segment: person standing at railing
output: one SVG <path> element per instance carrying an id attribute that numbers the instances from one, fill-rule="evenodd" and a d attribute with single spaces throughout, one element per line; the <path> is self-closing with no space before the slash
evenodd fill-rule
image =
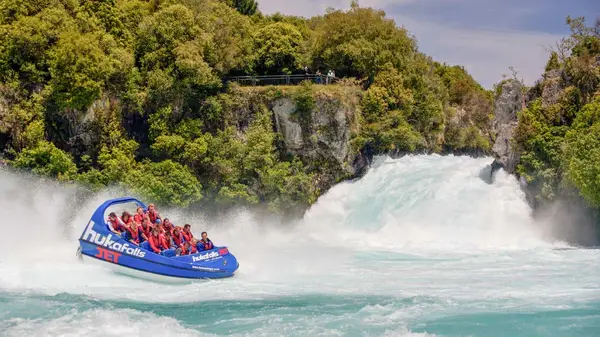
<path id="1" fill-rule="evenodd" d="M 328 72 L 326 80 L 326 84 L 330 84 L 332 81 L 332 79 L 334 75 L 333 76 L 333 71 L 330 69 Z"/>
<path id="2" fill-rule="evenodd" d="M 322 74 L 319 69 L 317 69 L 316 74 L 316 80 L 315 78 L 316 84 L 320 84 L 322 83 L 322 79 L 321 78 Z"/>

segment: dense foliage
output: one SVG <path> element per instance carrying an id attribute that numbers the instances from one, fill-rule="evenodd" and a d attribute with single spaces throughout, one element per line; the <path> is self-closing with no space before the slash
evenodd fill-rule
<path id="1" fill-rule="evenodd" d="M 560 43 L 550 56 L 544 77 L 530 91 L 532 98 L 526 109 L 520 112 L 515 141 L 522 154 L 518 172 L 526 178 L 536 195 L 537 201 L 542 203 L 554 200 L 557 196 L 576 191 L 593 207 L 600 208 L 600 20 L 592 27 L 587 27 L 583 18 L 568 18 L 567 23 L 571 26 L 572 35 Z"/>
<path id="2" fill-rule="evenodd" d="M 413 151 L 488 151 L 490 139 L 491 97 L 461 68 L 438 64 L 418 51 L 416 40 L 381 11 L 359 7 L 355 1 L 349 11 L 329 10 L 325 15 L 309 19 L 280 15 L 262 16 L 255 0 L 94 0 L 49 0 L 27 1 L 5 0 L 0 3 L 0 140 L 4 156 L 13 166 L 67 181 L 77 181 L 96 189 L 115 183 L 160 203 L 184 206 L 199 202 L 222 205 L 266 203 L 273 210 L 301 209 L 315 201 L 316 197 L 345 173 L 334 173 L 328 159 L 291 154 L 274 128 L 271 102 L 279 96 L 271 92 L 260 99 L 252 99 L 224 84 L 223 78 L 243 74 L 286 74 L 303 72 L 304 66 L 326 73 L 330 68 L 339 77 L 355 77 L 361 87 L 333 85 L 327 94 L 303 86 L 286 92 L 296 103 L 296 114 L 310 131 L 311 112 L 331 103 L 340 109 L 350 109 L 353 151 L 372 154 Z M 318 145 L 320 132 L 332 132 L 316 126 L 307 142 Z M 573 168 L 581 164 L 578 156 L 573 156 Z M 575 182 L 593 173 L 572 176 Z M 586 73 L 574 80 L 588 83 Z M 581 88 L 583 96 L 589 98 L 589 88 Z M 574 63 L 570 66 L 576 70 L 586 65 Z"/>

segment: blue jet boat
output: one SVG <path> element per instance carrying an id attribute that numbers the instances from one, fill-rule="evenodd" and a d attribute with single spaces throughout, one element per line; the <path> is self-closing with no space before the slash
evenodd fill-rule
<path id="1" fill-rule="evenodd" d="M 134 203 L 147 211 L 146 205 L 137 199 L 130 197 L 107 200 L 101 206 L 97 208 L 83 232 L 79 240 L 80 246 L 77 254 L 84 259 L 100 262 L 114 270 L 127 274 L 145 278 L 173 281 L 171 280 L 215 279 L 232 277 L 239 266 L 237 259 L 230 253 L 227 247 L 216 247 L 212 250 L 204 251 L 191 255 L 169 257 L 157 254 L 147 249 L 143 243 L 139 246 L 127 241 L 109 229 L 105 216 L 108 208 L 119 204 Z"/>

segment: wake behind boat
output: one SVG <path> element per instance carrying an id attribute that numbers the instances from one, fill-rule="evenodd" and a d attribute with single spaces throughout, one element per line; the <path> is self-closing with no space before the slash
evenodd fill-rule
<path id="1" fill-rule="evenodd" d="M 158 254 L 151 250 L 147 242 L 138 245 L 127 240 L 122 236 L 113 232 L 105 220 L 107 209 L 112 206 L 129 203 L 133 203 L 147 211 L 146 205 L 135 198 L 126 197 L 106 201 L 97 208 L 88 224 L 84 230 L 79 240 L 80 245 L 78 253 L 82 258 L 102 263 L 114 270 L 131 275 L 154 279 L 215 279 L 232 277 L 239 266 L 238 261 L 229 251 L 227 247 L 218 247 L 193 254 L 176 256 L 172 254 Z"/>

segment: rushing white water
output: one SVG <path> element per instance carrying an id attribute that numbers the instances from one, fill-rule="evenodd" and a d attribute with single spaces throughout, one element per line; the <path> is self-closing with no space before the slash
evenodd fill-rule
<path id="1" fill-rule="evenodd" d="M 0 171 L 0 196 L 4 235 L 0 236 L 0 302 L 11 305 L 0 310 L 0 329 L 11 335 L 58 335 L 69 332 L 75 335 L 137 334 L 148 327 L 158 335 L 226 334 L 253 335 L 396 335 L 419 334 L 454 335 L 511 335 L 508 321 L 516 320 L 514 329 L 526 335 L 555 335 L 562 323 L 575 326 L 558 334 L 566 336 L 600 329 L 599 305 L 600 301 L 600 255 L 597 250 L 574 249 L 551 235 L 543 224 L 535 222 L 515 179 L 499 171 L 491 185 L 478 177 L 490 160 L 463 157 L 409 156 L 396 160 L 381 158 L 362 180 L 339 184 L 325 195 L 299 220 L 281 226 L 242 210 L 230 216 L 227 223 L 208 223 L 199 216 L 190 219 L 176 210 L 161 210 L 176 221 L 191 222 L 196 232 L 206 229 L 215 243 L 227 245 L 240 261 L 240 270 L 233 279 L 177 285 L 154 283 L 115 274 L 103 268 L 80 263 L 75 256 L 77 239 L 95 208 L 104 200 L 118 195 L 108 190 L 84 201 L 77 199 L 76 189 Z M 554 323 L 529 321 L 501 315 L 554 312 L 569 310 L 568 318 L 583 309 L 588 320 L 581 318 Z M 485 323 L 476 331 L 469 320 Z M 95 324 L 105 330 L 90 329 Z"/>

